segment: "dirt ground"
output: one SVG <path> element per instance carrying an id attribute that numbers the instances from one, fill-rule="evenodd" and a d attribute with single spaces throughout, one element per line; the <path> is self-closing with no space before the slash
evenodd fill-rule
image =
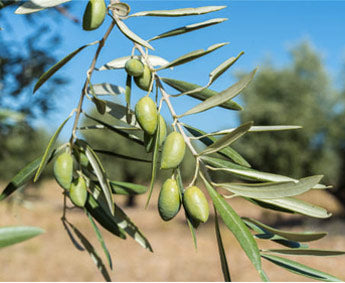
<path id="1" fill-rule="evenodd" d="M 176 218 L 167 223 L 160 219 L 156 205 L 157 191 L 156 189 L 148 209 L 144 209 L 146 195 L 137 197 L 137 208 L 124 208 L 125 197 L 117 197 L 119 204 L 148 238 L 155 253 L 145 250 L 130 238 L 124 241 L 103 230 L 103 235 L 113 259 L 114 269 L 110 274 L 113 281 L 223 281 L 212 219 L 197 229 L 198 250 L 195 251 L 189 230 L 184 220 L 184 215 L 181 211 Z M 60 220 L 62 212 L 62 197 L 61 190 L 54 181 L 44 182 L 39 188 L 29 188 L 29 197 L 21 204 L 12 204 L 0 203 L 0 226 L 11 225 L 33 225 L 45 229 L 45 233 L 31 240 L 0 250 L 0 281 L 104 281 L 86 251 L 80 251 L 75 248 L 67 234 Z M 267 223 L 287 223 L 278 228 L 298 231 L 303 230 L 321 230 L 330 232 L 328 236 L 316 242 L 312 242 L 310 246 L 316 248 L 345 250 L 345 222 L 337 219 L 336 215 L 340 213 L 340 208 L 330 195 L 320 191 L 314 191 L 313 195 L 305 194 L 303 198 L 326 207 L 335 215 L 334 220 L 313 221 L 301 222 L 301 217 L 297 216 L 272 214 L 257 208 L 253 205 L 238 199 L 232 199 L 230 202 L 234 209 L 242 216 L 254 217 Z M 261 281 L 252 265 L 234 238 L 223 224 L 221 229 L 233 281 Z M 332 274 L 345 280 L 345 256 L 321 258 L 307 257 L 288 257 Z M 101 257 L 105 260 L 104 255 L 88 220 L 81 210 L 70 210 L 67 218 L 84 233 L 92 243 Z M 271 281 L 312 281 L 312 280 L 295 275 L 264 261 L 263 266 Z M 259 240 L 260 248 L 280 247 L 264 240 Z M 298 224 L 287 228 L 286 224 Z"/>

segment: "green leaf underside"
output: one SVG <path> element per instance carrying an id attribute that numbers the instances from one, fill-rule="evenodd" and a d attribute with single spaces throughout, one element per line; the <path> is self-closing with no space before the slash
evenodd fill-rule
<path id="1" fill-rule="evenodd" d="M 144 145 L 143 141 L 136 136 L 132 134 L 128 134 L 128 133 L 120 129 L 115 126 L 107 124 L 107 123 L 100 120 L 85 113 L 84 114 L 85 116 L 90 119 L 99 123 L 106 128 L 126 138 L 139 144 L 140 145 Z"/>
<path id="2" fill-rule="evenodd" d="M 59 127 L 52 137 L 51 138 L 45 151 L 43 155 L 39 166 L 37 170 L 34 178 L 34 182 L 36 182 L 40 176 L 48 162 L 54 149 L 55 144 L 60 133 L 64 126 L 71 117 L 71 114 Z"/>
<path id="3" fill-rule="evenodd" d="M 106 172 L 99 158 L 95 152 L 93 150 L 86 142 L 81 140 L 77 140 L 77 144 L 81 146 L 85 150 L 85 154 L 87 157 L 95 174 L 96 175 L 103 193 L 105 197 L 108 207 L 110 210 L 111 214 L 114 214 L 115 205 L 112 196 L 112 190 L 108 178 L 107 180 Z"/>
<path id="4" fill-rule="evenodd" d="M 225 148 L 217 152 L 219 153 L 219 154 L 231 159 L 238 164 L 246 167 L 250 167 L 250 164 L 236 151 L 232 148 L 228 146 L 228 147 Z M 188 131 L 191 134 L 195 137 L 197 137 L 205 134 L 206 132 L 201 131 L 200 129 L 194 128 L 188 125 L 183 123 L 183 125 Z M 211 136 L 207 137 L 199 139 L 199 140 L 207 146 L 209 146 L 214 143 L 217 139 Z"/>
<path id="5" fill-rule="evenodd" d="M 58 62 L 50 68 L 42 75 L 41 76 L 37 82 L 34 87 L 33 93 L 35 93 L 46 81 L 62 67 L 68 62 L 76 55 L 85 48 L 91 45 L 95 44 L 96 43 L 91 43 L 82 46 L 71 53 Z"/>
<path id="6" fill-rule="evenodd" d="M 328 218 L 332 215 L 326 209 L 292 197 L 284 197 L 286 198 L 268 199 L 252 199 L 255 203 L 266 208 L 281 211 L 285 212 L 296 213 L 307 216 L 317 218 Z M 263 205 L 268 205 L 266 207 Z"/>
<path id="7" fill-rule="evenodd" d="M 277 265 L 284 268 L 293 273 L 310 278 L 321 281 L 334 282 L 341 282 L 343 281 L 331 275 L 315 269 L 304 265 L 294 261 L 284 258 L 279 257 L 277 256 L 262 254 L 261 256 L 267 260 L 268 260 Z"/>
<path id="8" fill-rule="evenodd" d="M 148 188 L 145 186 L 140 185 L 126 182 L 114 181 L 110 181 L 110 184 L 112 188 L 113 193 L 118 194 L 126 195 L 130 195 L 143 194 L 147 192 Z"/>
<path id="9" fill-rule="evenodd" d="M 44 9 L 50 8 L 68 2 L 72 0 L 32 0 L 31 1 L 27 1 L 18 7 L 14 13 L 17 14 L 28 14 L 38 12 Z"/>
<path id="10" fill-rule="evenodd" d="M 186 16 L 195 15 L 199 15 L 212 12 L 218 11 L 222 9 L 226 8 L 226 6 L 203 6 L 205 7 L 191 8 L 185 8 L 169 10 L 160 10 L 146 11 L 142 11 L 131 15 L 128 17 L 145 16 L 152 16 L 171 17 Z"/>
<path id="11" fill-rule="evenodd" d="M 220 23 L 221 23 L 227 20 L 227 18 L 214 18 L 216 19 L 212 19 L 202 22 L 193 24 L 181 27 L 165 32 L 154 37 L 148 40 L 148 41 L 152 41 L 155 40 L 172 36 L 174 36 L 186 33 L 199 29 L 203 28 Z"/>
<path id="12" fill-rule="evenodd" d="M 107 282 L 112 282 L 112 281 L 108 272 L 104 264 L 101 259 L 92 245 L 87 239 L 74 225 L 69 222 L 66 221 L 80 241 L 89 254 L 91 258 L 104 278 Z"/>
<path id="13" fill-rule="evenodd" d="M 218 43 L 220 44 L 215 44 L 206 49 L 208 50 L 201 49 L 190 52 L 182 56 L 181 56 L 165 65 L 157 69 L 158 70 L 166 69 L 169 68 L 174 67 L 179 65 L 184 64 L 191 61 L 201 57 L 210 53 L 228 44 L 229 43 Z"/>
<path id="14" fill-rule="evenodd" d="M 189 217 L 186 211 L 185 212 L 185 216 L 187 224 L 191 233 L 195 250 L 197 251 L 197 240 L 194 226 L 193 225 L 189 218 Z M 176 173 L 176 179 L 179 190 L 181 201 L 183 198 L 184 188 L 182 179 L 181 174 L 180 168 L 178 167 L 177 166 Z"/>
<path id="15" fill-rule="evenodd" d="M 244 124 L 243 124 L 237 128 L 232 132 L 217 140 L 200 153 L 200 155 L 205 155 L 209 154 L 214 153 L 223 149 L 228 146 L 232 143 L 234 142 L 248 131 L 251 126 L 252 126 L 253 122 L 248 122 Z"/>
<path id="16" fill-rule="evenodd" d="M 99 68 L 97 70 L 99 71 L 117 69 L 121 69 L 125 68 L 125 65 L 128 60 L 132 58 L 135 59 L 142 61 L 145 60 L 140 56 L 135 55 L 133 56 L 126 56 L 117 58 L 110 61 Z M 158 66 L 162 66 L 168 64 L 169 62 L 165 59 L 161 57 L 153 55 L 147 55 L 147 59 L 153 67 Z"/>
<path id="17" fill-rule="evenodd" d="M 129 39 L 140 45 L 149 49 L 154 50 L 154 48 L 146 41 L 141 38 L 133 32 L 125 25 L 123 21 L 116 17 L 111 16 L 115 22 L 121 32 Z"/>
<path id="18" fill-rule="evenodd" d="M 222 271 L 225 283 L 226 282 L 231 282 L 230 271 L 229 273 L 228 263 L 224 249 L 224 248 L 221 235 L 218 221 L 218 217 L 217 212 L 215 207 L 214 206 L 215 216 L 215 229 L 218 247 L 219 255 L 220 258 Z"/>
<path id="19" fill-rule="evenodd" d="M 157 123 L 157 128 L 155 133 L 154 144 L 153 156 L 151 172 L 151 177 L 149 189 L 149 194 L 146 201 L 145 208 L 147 208 L 149 204 L 152 195 L 154 184 L 155 184 L 157 169 L 158 165 L 159 145 L 160 125 L 160 123 Z"/>
<path id="20" fill-rule="evenodd" d="M 259 249 L 256 242 L 254 238 L 245 224 L 237 214 L 219 193 L 216 191 L 214 189 L 201 173 L 201 177 L 211 198 L 216 209 L 223 220 L 225 224 L 234 235 L 244 251 L 255 267 L 258 271 L 261 277 L 262 275 L 262 270 L 260 254 Z"/>
<path id="21" fill-rule="evenodd" d="M 30 180 L 32 179 L 34 175 L 40 164 L 42 158 L 40 157 L 31 162 L 18 172 L 13 178 L 3 191 L 0 196 L 0 201 L 6 198 L 12 194 L 14 192 L 19 189 L 23 186 Z"/>
<path id="22" fill-rule="evenodd" d="M 237 57 L 232 57 L 228 59 L 222 63 L 212 71 L 211 72 L 209 75 L 210 78 L 209 85 L 211 84 L 227 70 L 245 53 L 242 50 Z"/>
<path id="23" fill-rule="evenodd" d="M 107 83 L 102 83 L 100 84 L 94 84 L 93 87 L 93 93 L 91 91 L 90 86 L 87 91 L 87 92 L 95 95 L 107 95 L 116 96 L 121 94 L 125 92 L 125 89 L 122 87 L 115 85 Z"/>
<path id="24" fill-rule="evenodd" d="M 288 255 L 315 256 L 333 256 L 344 255 L 345 251 L 331 250 L 312 249 L 304 248 L 296 248 L 294 249 L 272 249 L 264 250 L 261 252 L 270 253 L 276 253 L 281 254 Z"/>
<path id="25" fill-rule="evenodd" d="M 278 235 L 283 237 L 288 240 L 300 242 L 306 242 L 318 240 L 322 238 L 327 235 L 327 232 L 290 232 L 277 229 L 274 228 L 260 222 L 260 221 L 250 218 L 243 218 L 243 222 L 248 223 L 249 222 L 255 225 L 261 229 L 266 233 L 271 233 L 273 237 L 273 235 Z"/>
<path id="26" fill-rule="evenodd" d="M 45 232 L 43 229 L 37 227 L 25 226 L 9 226 L 7 227 L 0 227 L 0 248 L 2 248 L 8 246 L 28 240 L 32 238 Z"/>
<path id="27" fill-rule="evenodd" d="M 192 108 L 183 114 L 178 117 L 181 117 L 202 112 L 203 112 L 209 109 L 220 105 L 233 98 L 239 94 L 252 80 L 255 74 L 257 69 L 254 69 L 252 72 L 246 75 L 239 81 L 228 88 L 221 92 L 217 95 L 215 95 L 207 99 L 201 103 Z"/>
<path id="28" fill-rule="evenodd" d="M 93 219 L 89 212 L 88 213 L 86 209 L 86 213 L 95 232 L 98 240 L 101 245 L 102 248 L 106 256 L 110 269 L 113 269 L 111 256 L 107 248 L 102 235 L 96 224 Z"/>
<path id="29" fill-rule="evenodd" d="M 256 183 L 225 183 L 217 184 L 217 186 L 221 187 L 237 195 L 253 198 L 259 198 L 273 199 L 299 195 L 309 190 L 319 182 L 323 176 L 321 175 L 312 176 L 300 179 L 299 182 L 282 182 Z"/>
<path id="30" fill-rule="evenodd" d="M 141 162 L 147 163 L 151 163 L 151 160 L 148 160 L 134 157 L 121 154 L 105 150 L 102 150 L 94 149 L 94 152 L 98 153 L 112 156 L 123 159 L 136 161 Z"/>
<path id="31" fill-rule="evenodd" d="M 195 84 L 189 83 L 184 81 L 167 78 L 161 78 L 163 82 L 174 88 L 182 93 L 185 92 L 189 92 L 198 89 L 202 89 L 202 86 Z M 203 90 L 195 92 L 187 93 L 187 95 L 197 99 L 203 101 L 211 97 L 219 94 L 219 93 L 213 90 L 207 88 L 203 89 Z M 217 106 L 227 109 L 234 110 L 241 110 L 243 109 L 240 105 L 235 102 L 231 100 L 229 100 Z"/>

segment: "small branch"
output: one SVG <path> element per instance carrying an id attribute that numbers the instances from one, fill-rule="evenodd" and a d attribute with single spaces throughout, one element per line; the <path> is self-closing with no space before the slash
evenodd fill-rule
<path id="1" fill-rule="evenodd" d="M 69 10 L 62 6 L 58 6 L 54 7 L 56 11 L 63 15 L 64 16 L 68 19 L 75 23 L 75 24 L 79 24 L 80 22 L 80 20 L 68 11 Z"/>

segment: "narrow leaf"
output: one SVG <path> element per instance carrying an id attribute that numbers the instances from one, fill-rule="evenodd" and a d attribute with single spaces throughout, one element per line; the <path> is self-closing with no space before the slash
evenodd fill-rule
<path id="1" fill-rule="evenodd" d="M 25 226 L 9 226 L 7 227 L 0 227 L 0 248 L 2 248 L 8 246 L 25 241 L 32 238 L 45 232 L 43 229 L 37 227 Z"/>
<path id="2" fill-rule="evenodd" d="M 195 84 L 190 83 L 183 81 L 167 78 L 161 78 L 163 82 L 174 88 L 182 93 L 186 93 L 187 95 L 197 99 L 203 101 L 211 97 L 219 94 L 219 93 L 213 90 L 207 88 L 203 88 L 202 86 Z M 235 102 L 231 100 L 229 100 L 225 102 L 218 106 L 226 109 L 236 110 L 241 110 L 243 109 L 240 105 Z"/>
<path id="3" fill-rule="evenodd" d="M 246 224 L 249 222 L 264 230 L 266 233 L 268 232 L 274 235 L 278 235 L 283 237 L 286 239 L 293 241 L 302 242 L 306 242 L 318 240 L 326 236 L 328 232 L 292 232 L 276 229 L 265 224 L 260 222 L 257 220 L 250 218 L 243 218 L 243 219 Z"/>
<path id="4" fill-rule="evenodd" d="M 154 50 L 154 48 L 146 41 L 141 38 L 129 29 L 124 23 L 124 22 L 117 17 L 115 17 L 111 16 L 115 22 L 119 29 L 126 37 L 132 41 L 149 49 Z"/>
<path id="5" fill-rule="evenodd" d="M 218 220 L 218 217 L 215 206 L 214 208 L 215 214 L 215 229 L 218 247 L 219 254 L 220 258 L 222 271 L 225 283 L 226 282 L 231 282 L 230 272 L 229 271 L 228 264 L 225 251 L 224 250 L 223 244 L 220 231 Z"/>
<path id="6" fill-rule="evenodd" d="M 18 172 L 13 178 L 3 191 L 0 196 L 0 201 L 6 198 L 12 194 L 15 191 L 19 189 L 27 183 L 28 181 L 32 179 L 34 175 L 40 164 L 42 158 L 40 157 L 31 162 Z"/>
<path id="7" fill-rule="evenodd" d="M 210 145 L 204 150 L 199 154 L 201 155 L 205 155 L 213 153 L 219 151 L 228 146 L 239 138 L 247 132 L 251 126 L 252 126 L 253 122 L 248 122 L 244 124 L 243 124 L 230 133 L 221 138 Z"/>
<path id="8" fill-rule="evenodd" d="M 113 193 L 117 194 L 126 195 L 134 195 L 143 194 L 147 192 L 148 188 L 147 186 L 140 185 L 127 182 L 114 181 L 110 181 L 110 183 Z"/>
<path id="9" fill-rule="evenodd" d="M 311 256 L 333 256 L 344 255 L 345 251 L 331 250 L 310 249 L 302 248 L 296 248 L 294 249 L 271 249 L 262 251 L 262 252 L 269 253 L 275 253 L 287 255 L 292 255 Z"/>
<path id="10" fill-rule="evenodd" d="M 128 17 L 145 16 L 152 16 L 171 17 L 186 16 L 195 15 L 199 15 L 216 11 L 226 8 L 226 6 L 204 6 L 206 7 L 190 8 L 186 8 L 170 10 L 160 10 L 146 11 L 142 11 L 131 15 Z"/>
<path id="11" fill-rule="evenodd" d="M 233 98 L 239 94 L 252 80 L 254 76 L 257 69 L 256 69 L 252 71 L 252 72 L 245 76 L 239 81 L 225 90 L 221 92 L 217 95 L 215 95 L 207 99 L 201 103 L 197 105 L 183 114 L 178 117 L 182 117 L 188 115 L 199 113 L 220 105 Z"/>
<path id="12" fill-rule="evenodd" d="M 103 83 L 99 84 L 94 84 L 93 86 L 94 94 L 97 95 L 109 95 L 116 96 L 121 94 L 125 92 L 125 89 L 122 87 L 107 83 Z M 87 89 L 88 93 L 92 93 L 90 91 L 90 88 Z"/>
<path id="13" fill-rule="evenodd" d="M 334 282 L 341 282 L 343 281 L 331 275 L 318 270 L 312 268 L 294 261 L 276 256 L 270 255 L 262 254 L 262 257 L 281 267 L 282 267 L 293 273 L 310 278 L 321 281 Z"/>
<path id="14" fill-rule="evenodd" d="M 102 235 L 96 224 L 93 219 L 89 212 L 86 209 L 85 211 L 86 213 L 96 234 L 98 240 L 101 245 L 104 252 L 106 256 L 110 269 L 113 269 L 111 256 L 107 248 Z"/>
<path id="15" fill-rule="evenodd" d="M 220 44 L 215 44 L 209 47 L 205 50 L 201 49 L 193 51 L 184 55 L 157 69 L 157 71 L 160 70 L 169 68 L 174 67 L 179 65 L 184 64 L 191 61 L 201 57 L 210 53 L 228 44 L 229 43 L 218 43 Z"/>
<path id="16" fill-rule="evenodd" d="M 98 42 L 94 42 L 94 43 L 87 44 L 82 46 L 71 53 L 58 62 L 49 69 L 42 75 L 41 76 L 37 82 L 34 87 L 33 93 L 34 93 L 56 72 L 68 62 L 76 55 L 85 48 L 91 45 L 93 45 L 97 43 Z"/>
<path id="17" fill-rule="evenodd" d="M 227 18 L 214 18 L 216 19 L 212 19 L 202 22 L 193 24 L 181 27 L 165 32 L 154 37 L 148 40 L 148 41 L 152 41 L 155 40 L 172 36 L 174 36 L 186 33 L 199 29 L 203 28 L 220 23 L 221 23 L 227 20 Z"/>
<path id="18" fill-rule="evenodd" d="M 54 149 L 55 144 L 60 133 L 64 126 L 71 117 L 71 114 L 59 127 L 52 137 L 51 138 L 47 146 L 39 165 L 38 170 L 37 170 L 34 178 L 34 182 L 36 182 L 40 176 L 48 162 L 48 161 L 50 158 Z"/>
<path id="19" fill-rule="evenodd" d="M 237 214 L 219 193 L 216 191 L 214 189 L 201 173 L 201 177 L 211 198 L 216 209 L 223 220 L 225 224 L 234 235 L 249 258 L 255 267 L 258 271 L 261 276 L 262 272 L 262 269 L 260 256 L 259 249 L 256 242 L 253 237 L 249 230 L 245 224 Z"/>
<path id="20" fill-rule="evenodd" d="M 323 176 L 322 175 L 310 176 L 312 177 L 303 178 L 298 182 L 282 182 L 274 183 L 276 182 L 262 183 L 226 183 L 217 184 L 215 185 L 225 189 L 237 195 L 253 198 L 258 198 L 273 199 L 299 195 L 309 190 L 319 182 Z"/>
<path id="21" fill-rule="evenodd" d="M 148 160 L 135 157 L 125 155 L 116 153 L 114 152 L 104 150 L 100 150 L 94 149 L 94 152 L 98 153 L 112 156 L 123 159 L 135 161 L 147 163 L 151 163 L 151 160 Z"/>
<path id="22" fill-rule="evenodd" d="M 53 7 L 70 1 L 72 0 L 31 0 L 25 2 L 16 9 L 15 14 L 28 14 L 41 11 L 41 10 Z"/>
<path id="23" fill-rule="evenodd" d="M 104 264 L 101 259 L 92 245 L 87 239 L 74 225 L 69 222 L 67 222 L 81 242 L 84 247 L 87 251 L 104 278 L 107 282 L 112 282 L 112 281 Z"/>

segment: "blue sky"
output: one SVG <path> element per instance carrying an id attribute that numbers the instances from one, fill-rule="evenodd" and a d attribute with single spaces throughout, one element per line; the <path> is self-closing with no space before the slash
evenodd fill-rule
<path id="1" fill-rule="evenodd" d="M 153 45 L 156 50 L 152 54 L 160 56 L 170 61 L 188 52 L 201 48 L 205 49 L 213 44 L 223 42 L 230 42 L 230 44 L 198 60 L 177 67 L 172 71 L 168 70 L 160 73 L 161 76 L 171 77 L 203 85 L 208 82 L 208 73 L 223 61 L 232 56 L 236 56 L 241 51 L 245 52 L 244 56 L 211 87 L 219 91 L 226 88 L 236 81 L 234 74 L 238 71 L 249 71 L 264 64 L 265 58 L 270 57 L 275 66 L 281 67 L 289 62 L 288 50 L 302 40 L 310 40 L 317 49 L 327 68 L 335 80 L 343 66 L 345 41 L 344 33 L 345 29 L 345 1 L 182 1 L 144 1 L 127 1 L 132 11 L 168 9 L 214 5 L 227 5 L 226 9 L 205 15 L 173 18 L 141 17 L 128 19 L 126 23 L 132 30 L 145 39 L 174 28 L 214 18 L 228 18 L 229 20 L 223 23 L 183 35 L 154 41 Z M 85 78 L 85 74 L 96 48 L 90 47 L 79 54 L 61 70 L 71 81 L 69 85 L 63 88 L 57 100 L 57 112 L 47 117 L 42 117 L 37 121 L 37 125 L 47 126 L 52 133 L 77 104 L 80 90 Z M 80 46 L 101 38 L 111 20 L 107 18 L 103 25 L 97 30 L 90 32 L 83 31 L 81 27 L 64 20 L 59 23 L 59 29 L 64 38 L 61 47 L 55 51 L 57 58 L 62 58 Z M 236 114 L 217 108 L 207 112 L 184 118 L 185 122 L 196 125 L 202 122 L 201 128 L 208 131 L 233 127 L 239 124 Z M 97 67 L 115 58 L 129 55 L 131 51 L 131 43 L 115 29 L 110 37 L 98 62 Z M 125 82 L 125 71 L 115 71 L 94 72 L 93 83 L 107 82 L 124 86 Z M 199 102 L 190 98 L 180 98 L 173 101 L 176 106 L 177 112 L 181 113 Z M 87 1 L 76 1 L 72 13 L 81 19 Z M 19 34 L 23 32 L 25 27 L 20 15 L 15 15 L 14 34 Z M 133 104 L 145 93 L 134 87 Z M 64 131 L 62 136 L 67 139 L 70 132 L 71 122 Z M 241 103 L 240 95 L 236 100 Z M 163 114 L 169 113 L 164 109 Z"/>

